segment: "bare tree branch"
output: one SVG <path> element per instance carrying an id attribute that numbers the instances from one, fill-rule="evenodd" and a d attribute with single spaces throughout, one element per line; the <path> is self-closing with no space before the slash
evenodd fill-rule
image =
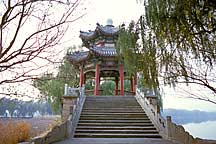
<path id="1" fill-rule="evenodd" d="M 84 16 L 86 14 L 82 14 L 75 15 L 76 11 L 82 0 L 32 0 L 18 1 L 20 0 L 11 1 L 3 0 L 3 4 L 5 9 L 0 23 L 0 65 L 0 76 L 10 71 L 11 75 L 0 80 L 0 84 L 21 82 L 27 80 L 33 79 L 37 77 L 36 75 L 32 75 L 32 72 L 44 67 L 44 66 L 34 61 L 40 61 L 52 64 L 56 63 L 56 60 L 54 60 L 54 56 L 57 57 L 62 50 L 55 51 L 55 48 L 61 41 L 69 27 L 70 24 L 76 21 Z M 26 65 L 31 65 L 31 63 L 38 67 L 32 68 Z M 34 27 L 28 28 L 30 24 Z M 26 28 L 29 30 L 27 32 Z"/>

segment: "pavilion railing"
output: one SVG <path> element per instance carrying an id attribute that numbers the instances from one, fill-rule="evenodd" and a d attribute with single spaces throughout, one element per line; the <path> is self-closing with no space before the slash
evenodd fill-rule
<path id="1" fill-rule="evenodd" d="M 85 94 L 85 86 L 76 88 L 72 87 L 69 87 L 68 84 L 65 84 L 64 95 L 65 96 L 72 96 L 70 95 L 76 96 L 80 95 L 80 96 Z"/>
<path id="2" fill-rule="evenodd" d="M 85 95 L 88 95 L 86 96 L 90 95 L 90 96 L 94 95 L 94 89 L 90 90 L 85 90 Z M 124 93 L 124 95 L 135 95 L 135 92 L 125 90 Z M 103 94 L 104 90 L 101 89 L 99 91 L 100 95 L 105 95 Z M 111 95 L 117 95 L 115 94 L 116 90 L 113 90 Z M 118 96 L 120 94 L 120 90 L 118 90 Z"/>

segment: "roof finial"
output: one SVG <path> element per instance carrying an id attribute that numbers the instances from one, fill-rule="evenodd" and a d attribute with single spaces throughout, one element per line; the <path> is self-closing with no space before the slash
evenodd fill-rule
<path id="1" fill-rule="evenodd" d="M 108 19 L 107 21 L 107 25 L 113 25 L 113 20 L 112 19 Z"/>

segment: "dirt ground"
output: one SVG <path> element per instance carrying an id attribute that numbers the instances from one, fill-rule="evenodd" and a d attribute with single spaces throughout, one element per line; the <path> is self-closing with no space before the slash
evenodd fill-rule
<path id="1" fill-rule="evenodd" d="M 58 124 L 59 123 L 60 123 L 61 118 L 58 116 L 45 116 L 43 117 L 39 117 L 24 119 L 9 118 L 5 119 L 6 118 L 2 119 L 0 117 L 0 121 L 4 123 L 11 122 L 16 122 L 23 121 L 30 124 L 31 125 L 30 136 L 31 137 L 33 137 L 38 136 L 42 134 L 53 127 L 53 126 Z"/>

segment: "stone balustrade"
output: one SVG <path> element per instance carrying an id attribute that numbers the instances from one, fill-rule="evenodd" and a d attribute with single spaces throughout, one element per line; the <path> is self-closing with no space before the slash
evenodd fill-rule
<path id="1" fill-rule="evenodd" d="M 167 116 L 166 119 L 166 137 L 167 135 L 166 139 L 169 140 L 174 141 L 172 142 L 177 142 L 181 144 L 195 144 L 198 142 L 196 142 L 197 140 L 191 135 L 186 131 L 185 130 L 183 126 L 179 125 L 176 124 L 172 122 L 171 117 L 172 116 Z"/>
<path id="2" fill-rule="evenodd" d="M 159 132 L 162 137 L 164 137 L 166 134 L 166 120 L 159 114 L 161 113 L 158 113 L 157 107 L 151 104 L 150 103 L 145 97 L 143 93 L 137 89 L 136 96 L 137 101 L 138 101 L 141 106 L 145 111 L 148 116 Z"/>
<path id="3" fill-rule="evenodd" d="M 73 93 L 68 93 L 64 96 L 63 97 L 63 103 L 62 120 L 63 122 L 59 125 L 53 127 L 47 134 L 33 138 L 32 141 L 35 144 L 47 144 L 56 142 L 62 140 L 66 138 L 70 138 L 74 136 L 74 134 L 79 118 L 85 99 L 84 91 L 84 87 L 80 88 L 76 88 L 73 90 L 79 90 L 79 95 L 73 96 L 75 95 L 70 95 Z"/>
<path id="4" fill-rule="evenodd" d="M 171 121 L 171 116 L 167 116 L 165 120 L 158 111 L 158 110 L 157 106 L 154 105 L 149 102 L 149 101 L 141 91 L 137 89 L 136 96 L 137 101 L 139 102 L 141 106 L 145 111 L 148 116 L 159 132 L 159 133 L 163 138 L 164 139 L 168 140 L 181 144 L 196 144 L 197 142 L 197 140 L 187 132 L 185 130 L 182 125 L 177 125 Z"/>
<path id="5" fill-rule="evenodd" d="M 84 95 L 84 91 L 85 87 L 84 86 L 80 88 L 74 88 L 70 87 L 66 84 L 65 83 L 65 88 L 64 95 L 62 99 L 62 119 L 63 121 L 67 120 L 67 119 L 71 113 L 72 114 L 75 110 L 77 105 L 77 102 L 79 102 L 79 98 L 83 97 Z"/>

